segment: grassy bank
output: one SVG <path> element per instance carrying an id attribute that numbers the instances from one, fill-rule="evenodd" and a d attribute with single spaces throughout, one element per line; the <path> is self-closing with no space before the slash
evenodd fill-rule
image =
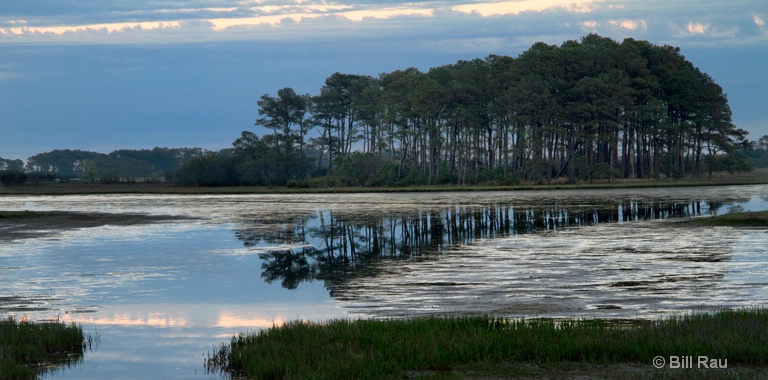
<path id="1" fill-rule="evenodd" d="M 254 334 L 235 337 L 215 351 L 208 360 L 209 368 L 222 368 L 249 378 L 268 379 L 292 378 L 311 379 L 400 378 L 406 377 L 449 378 L 453 376 L 464 378 L 512 378 L 531 375 L 532 367 L 558 369 L 576 367 L 588 372 L 595 368 L 610 368 L 619 377 L 631 374 L 654 373 L 653 361 L 655 357 L 692 356 L 695 363 L 699 355 L 727 360 L 728 369 L 742 366 L 764 368 L 768 363 L 768 310 L 756 309 L 691 315 L 624 326 L 600 320 L 512 320 L 500 318 L 472 317 L 432 318 L 404 320 L 338 320 L 320 324 L 293 322 Z M 543 375 L 535 370 L 533 376 Z"/>
<path id="2" fill-rule="evenodd" d="M 758 212 L 738 212 L 715 216 L 707 218 L 694 219 L 694 222 L 702 225 L 719 226 L 750 227 L 768 227 L 768 211 L 760 211 Z"/>
<path id="3" fill-rule="evenodd" d="M 32 323 L 24 321 L 18 321 L 10 318 L 0 321 L 0 379 L 32 379 L 58 366 L 74 363 L 82 359 L 84 334 L 80 326 L 53 322 L 49 323 Z"/>
<path id="4" fill-rule="evenodd" d="M 704 178 L 681 180 L 638 180 L 632 179 L 624 180 L 566 183 L 561 181 L 549 183 L 522 183 L 515 185 L 496 185 L 490 184 L 468 185 L 430 185 L 391 187 L 338 187 L 316 188 L 293 188 L 277 186 L 246 186 L 216 187 L 176 186 L 171 184 L 153 183 L 126 183 L 116 184 L 43 182 L 31 185 L 0 186 L 0 195 L 57 195 L 80 194 L 297 194 L 320 193 L 376 193 L 474 191 L 564 190 L 571 189 L 601 189 L 634 188 L 714 186 L 761 184 L 768 184 L 768 171 L 761 171 L 750 176 L 726 176 L 712 179 Z"/>

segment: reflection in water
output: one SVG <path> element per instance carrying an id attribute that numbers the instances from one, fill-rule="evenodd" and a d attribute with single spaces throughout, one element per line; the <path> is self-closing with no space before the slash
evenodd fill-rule
<path id="1" fill-rule="evenodd" d="M 0 210 L 49 210 L 177 215 L 183 218 L 176 223 L 61 231 L 41 238 L 0 244 L 0 313 L 39 320 L 61 318 L 82 323 L 87 331 L 97 330 L 105 339 L 99 349 L 88 353 L 81 369 L 55 374 L 56 379 L 209 378 L 202 372 L 200 355 L 235 334 L 298 319 L 320 321 L 334 318 L 391 317 L 456 313 L 482 313 L 529 317 L 583 316 L 641 318 L 719 308 L 759 306 L 768 301 L 768 247 L 766 230 L 682 226 L 660 220 L 746 210 L 768 210 L 768 185 L 751 186 L 653 189 L 458 193 L 247 195 L 217 196 L 171 195 L 0 196 Z"/>
<path id="2" fill-rule="evenodd" d="M 765 289 L 764 280 L 739 283 L 723 281 L 727 273 L 765 271 L 752 265 L 736 266 L 731 263 L 732 257 L 743 257 L 731 249 L 738 237 L 730 228 L 684 227 L 653 222 L 633 225 L 605 224 L 542 234 L 523 234 L 504 239 L 484 240 L 471 245 L 454 247 L 440 260 L 408 260 L 380 275 L 365 278 L 355 277 L 333 289 L 334 297 L 347 306 L 374 317 L 393 317 L 455 313 L 476 313 L 525 317 L 540 315 L 555 317 L 590 316 L 632 318 L 645 318 L 694 310 L 712 310 L 725 307 L 746 307 L 754 304 L 755 298 L 744 297 L 742 289 Z M 764 231 L 756 235 L 748 234 L 739 238 L 765 242 Z M 766 246 L 752 252 L 766 253 Z"/>
<path id="3" fill-rule="evenodd" d="M 92 325 L 111 325 L 134 326 L 142 326 L 168 328 L 181 328 L 188 325 L 186 318 L 181 318 L 169 317 L 163 313 L 150 313 L 146 316 L 134 315 L 127 313 L 120 313 L 112 315 L 86 316 L 81 315 L 77 316 L 66 315 L 60 319 L 68 323 L 72 322 L 81 323 Z"/>
<path id="4" fill-rule="evenodd" d="M 701 200 L 685 202 L 650 202 L 628 201 L 609 206 L 576 206 L 516 207 L 510 204 L 466 205 L 410 211 L 383 211 L 368 213 L 321 210 L 315 213 L 281 220 L 274 218 L 249 220 L 238 223 L 235 234 L 247 247 L 262 249 L 262 277 L 269 283 L 279 281 L 286 289 L 294 289 L 304 281 L 322 280 L 330 290 L 356 276 L 368 277 L 374 275 L 371 270 L 387 270 L 381 265 L 370 265 L 378 261 L 410 259 L 445 253 L 447 248 L 470 244 L 480 240 L 504 238 L 526 233 L 555 231 L 570 227 L 578 227 L 602 223 L 616 223 L 699 216 L 705 210 L 715 212 L 721 205 L 706 204 Z"/>
<path id="5" fill-rule="evenodd" d="M 283 325 L 286 321 L 282 318 L 266 318 L 253 315 L 244 315 L 230 311 L 224 311 L 219 314 L 215 327 L 220 328 L 266 328 Z"/>

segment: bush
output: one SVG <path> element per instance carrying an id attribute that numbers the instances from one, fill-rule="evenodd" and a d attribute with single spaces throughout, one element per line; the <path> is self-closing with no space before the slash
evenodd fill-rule
<path id="1" fill-rule="evenodd" d="M 309 188 L 309 184 L 307 180 L 290 180 L 286 183 L 287 188 Z"/>
<path id="2" fill-rule="evenodd" d="M 8 170 L 0 172 L 0 183 L 7 185 L 16 185 L 25 183 L 27 180 L 27 174 L 20 170 Z"/>

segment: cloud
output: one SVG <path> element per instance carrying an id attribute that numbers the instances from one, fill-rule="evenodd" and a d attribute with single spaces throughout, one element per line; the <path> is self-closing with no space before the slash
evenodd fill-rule
<path id="1" fill-rule="evenodd" d="M 23 26 L 4 28 L 0 28 L 0 34 L 16 35 L 35 34 L 50 34 L 61 35 L 67 33 L 73 33 L 85 31 L 105 31 L 110 33 L 128 30 L 148 30 L 172 28 L 179 28 L 182 24 L 178 21 L 159 21 L 157 22 L 135 22 L 113 23 L 61 26 Z"/>
<path id="2" fill-rule="evenodd" d="M 222 38 L 221 32 L 231 29 L 239 30 L 263 26 L 279 27 L 289 23 L 298 24 L 308 20 L 321 18 L 328 19 L 328 26 L 339 27 L 338 19 L 354 22 L 361 22 L 369 20 L 383 20 L 401 17 L 432 17 L 435 8 L 411 4 L 331 4 L 318 0 L 308 1 L 298 0 L 292 3 L 281 2 L 276 4 L 265 3 L 261 1 L 251 2 L 234 6 L 205 7 L 133 9 L 108 12 L 104 18 L 115 18 L 115 14 L 121 15 L 124 20 L 117 19 L 113 22 L 92 22 L 78 23 L 66 17 L 53 19 L 38 14 L 32 21 L 23 18 L 0 20 L 0 36 L 23 37 L 46 35 L 53 36 L 67 35 L 69 39 L 77 39 L 78 33 L 90 42 L 94 31 L 105 31 L 109 33 L 140 30 L 157 32 L 166 29 L 181 29 L 194 37 L 208 32 L 208 38 Z M 158 37 L 179 37 L 181 34 L 154 34 Z M 109 43 L 119 42 L 112 38 Z M 87 21 L 90 17 L 86 17 L 81 21 Z M 61 22 L 62 18 L 71 22 Z"/>
<path id="3" fill-rule="evenodd" d="M 349 6 L 310 5 L 306 7 L 286 6 L 266 6 L 253 8 L 261 16 L 236 18 L 220 18 L 208 20 L 211 24 L 214 31 L 220 32 L 230 28 L 241 27 L 250 27 L 264 25 L 278 26 L 288 21 L 299 23 L 312 19 L 333 17 L 355 22 L 360 22 L 370 19 L 387 19 L 404 16 L 411 16 L 432 17 L 433 9 L 425 8 L 388 7 L 372 9 L 365 9 L 351 10 Z"/>
<path id="4" fill-rule="evenodd" d="M 609 20 L 608 23 L 612 26 L 634 31 L 635 30 L 647 30 L 648 26 L 646 20 L 632 20 L 625 19 L 621 20 Z"/>
<path id="5" fill-rule="evenodd" d="M 91 316 L 80 315 L 76 316 L 69 314 L 60 316 L 63 322 L 76 323 L 83 323 L 97 325 L 111 325 L 132 326 L 169 327 L 177 328 L 182 327 L 186 327 L 188 323 L 187 319 L 183 317 L 178 318 L 166 316 L 164 313 L 150 313 L 147 315 L 137 315 L 125 313 L 117 313 L 113 315 Z"/>
<path id="6" fill-rule="evenodd" d="M 159 146 L 200 146 L 211 149 L 226 147 L 242 130 L 253 126 L 255 97 L 289 85 L 301 93 L 317 91 L 332 72 L 374 75 L 413 66 L 423 70 L 465 59 L 481 58 L 493 54 L 516 56 L 538 41 L 558 45 L 594 32 L 618 41 L 628 37 L 681 47 L 687 58 L 715 77 L 733 100 L 734 120 L 767 120 L 760 100 L 768 87 L 760 74 L 766 58 L 753 56 L 768 49 L 767 15 L 760 7 L 763 0 L 730 0 L 726 2 L 703 2 L 692 8 L 689 2 L 662 0 L 541 0 L 435 0 L 431 1 L 365 0 L 137 0 L 118 2 L 112 0 L 0 0 L 0 78 L 4 91 L 0 91 L 0 119 L 9 127 L 0 140 L 0 157 L 23 158 L 58 147 L 104 151 Z"/>
<path id="7" fill-rule="evenodd" d="M 306 19 L 319 17 L 318 15 L 309 13 L 304 13 L 300 14 L 275 15 L 240 18 L 222 18 L 207 20 L 211 25 L 214 31 L 220 32 L 230 28 L 239 27 L 247 27 L 261 25 L 268 25 L 275 26 L 287 21 L 300 22 Z"/>
<path id="8" fill-rule="evenodd" d="M 708 24 L 689 22 L 687 25 L 687 29 L 688 33 L 693 34 L 703 34 L 709 29 L 710 25 Z"/>
<path id="9" fill-rule="evenodd" d="M 416 8 L 394 7 L 392 8 L 384 8 L 372 10 L 349 11 L 341 13 L 341 16 L 352 21 L 362 21 L 366 19 L 387 19 L 402 16 L 412 16 L 433 17 L 433 9 L 425 8 Z"/>
<path id="10" fill-rule="evenodd" d="M 765 39 L 765 21 L 754 11 L 754 2 L 739 0 L 727 4 L 715 3 L 703 5 L 694 9 L 669 0 L 651 0 L 640 2 L 630 2 L 623 0 L 444 0 L 430 1 L 338 0 L 333 2 L 321 0 L 192 0 L 181 2 L 170 0 L 138 0 L 130 2 L 61 0 L 46 9 L 44 0 L 29 0 L 14 3 L 0 19 L 0 43 L 48 43 L 69 42 L 114 44 L 133 43 L 195 43 L 204 41 L 289 40 L 363 37 L 367 38 L 398 37 L 422 38 L 426 35 L 443 42 L 457 38 L 518 39 L 525 37 L 551 42 L 579 37 L 579 33 L 597 33 L 618 38 L 631 37 L 662 41 L 674 44 L 681 40 L 696 37 L 716 43 L 718 38 Z M 456 31 L 469 31 L 473 36 L 458 36 Z"/>
<path id="11" fill-rule="evenodd" d="M 504 15 L 517 15 L 523 12 L 539 12 L 559 8 L 574 12 L 584 13 L 592 10 L 591 5 L 602 0 L 518 0 L 517 1 L 483 2 L 457 5 L 450 8 L 456 11 L 466 13 L 475 13 L 485 17 L 489 16 Z"/>

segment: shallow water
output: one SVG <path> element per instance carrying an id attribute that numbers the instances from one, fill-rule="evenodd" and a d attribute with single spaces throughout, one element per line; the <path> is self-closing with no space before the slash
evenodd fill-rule
<path id="1" fill-rule="evenodd" d="M 453 193 L 192 196 L 178 195 L 0 196 L 0 210 L 51 210 L 184 216 L 174 223 L 57 231 L 44 237 L 0 243 L 0 313 L 34 320 L 57 319 L 81 323 L 87 332 L 100 335 L 101 342 L 78 367 L 55 372 L 50 378 L 83 379 L 118 378 L 204 378 L 203 355 L 233 335 L 296 319 L 322 320 L 351 317 L 403 317 L 434 314 L 476 313 L 531 317 L 590 316 L 612 318 L 647 318 L 727 307 L 765 306 L 768 299 L 768 233 L 763 229 L 678 226 L 668 220 L 741 210 L 768 210 L 768 185 L 658 189 Z"/>

